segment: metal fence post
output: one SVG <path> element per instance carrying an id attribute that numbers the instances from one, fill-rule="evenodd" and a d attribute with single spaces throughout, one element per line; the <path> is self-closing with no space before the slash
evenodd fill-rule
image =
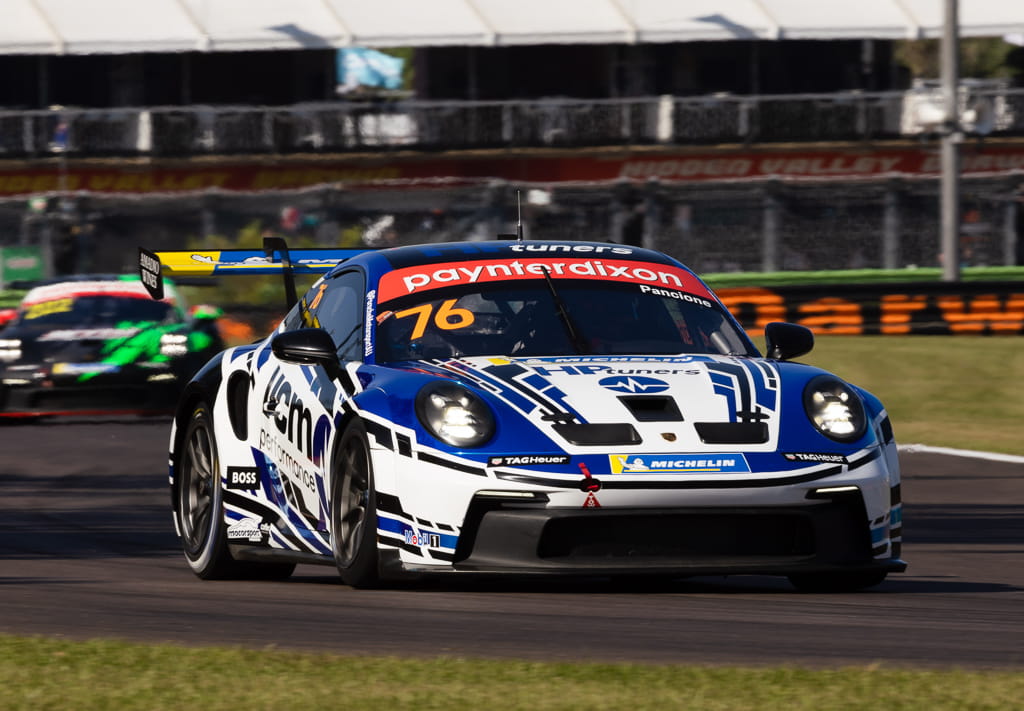
<path id="1" fill-rule="evenodd" d="M 262 110 L 262 138 L 264 146 L 268 151 L 273 152 L 275 146 L 273 124 L 273 115 L 271 111 L 267 110 Z"/>
<path id="2" fill-rule="evenodd" d="M 737 129 L 738 136 L 744 140 L 744 142 L 748 141 L 750 136 L 751 130 L 750 118 L 751 104 L 746 100 L 742 100 L 735 104 L 738 110 Z"/>
<path id="3" fill-rule="evenodd" d="M 675 104 L 674 97 L 670 95 L 662 95 L 658 101 L 656 133 L 656 140 L 660 143 L 673 143 L 675 136 L 674 126 L 675 124 Z"/>
<path id="4" fill-rule="evenodd" d="M 22 135 L 23 147 L 26 155 L 31 155 L 35 153 L 34 140 L 34 125 L 33 114 L 26 114 L 22 120 Z"/>
<path id="5" fill-rule="evenodd" d="M 1020 207 L 1016 194 L 1012 194 L 1010 199 L 1006 203 L 1004 208 L 1003 243 L 1003 265 L 1008 266 L 1015 266 L 1017 262 L 1017 244 L 1024 236 L 1017 233 L 1018 215 Z M 1024 198 L 1024 193 L 1020 194 Z"/>
<path id="6" fill-rule="evenodd" d="M 856 98 L 856 126 L 855 130 L 858 138 L 863 139 L 870 138 L 866 99 L 859 94 Z"/>
<path id="7" fill-rule="evenodd" d="M 776 193 L 777 189 L 775 186 L 768 186 L 765 191 L 763 199 L 762 258 L 761 271 L 772 272 L 778 270 L 780 214 L 781 205 Z"/>
<path id="8" fill-rule="evenodd" d="M 959 49 L 958 0 L 944 0 L 944 23 L 940 54 L 944 116 L 940 151 L 941 173 L 941 195 L 940 218 L 943 281 L 955 282 L 960 280 L 960 247 L 959 243 L 960 215 L 959 203 L 960 193 L 960 166 L 959 145 L 963 137 L 960 124 L 958 98 L 959 68 Z"/>
<path id="9" fill-rule="evenodd" d="M 501 118 L 502 124 L 501 129 L 502 143 L 507 146 L 513 145 L 514 137 L 514 121 L 512 113 L 512 105 L 505 103 L 501 108 Z"/>
<path id="10" fill-rule="evenodd" d="M 898 181 L 891 181 L 887 187 L 884 198 L 883 231 L 883 269 L 898 269 L 900 265 L 901 237 L 900 200 Z"/>

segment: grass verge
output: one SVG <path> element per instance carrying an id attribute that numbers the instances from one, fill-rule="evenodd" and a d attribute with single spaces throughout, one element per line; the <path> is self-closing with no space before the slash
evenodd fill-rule
<path id="1" fill-rule="evenodd" d="M 172 709 L 235 710 L 344 708 L 430 711 L 498 709 L 693 709 L 723 711 L 743 709 L 801 711 L 841 708 L 847 710 L 1002 710 L 1015 707 L 1024 696 L 1024 674 L 991 670 L 911 670 L 856 667 L 834 669 L 703 667 L 620 664 L 564 664 L 516 661 L 477 661 L 455 658 L 429 660 L 305 654 L 280 651 L 147 646 L 108 641 L 72 642 L 42 638 L 0 637 L 0 680 L 6 711 Z"/>
<path id="2" fill-rule="evenodd" d="M 849 381 L 870 391 L 882 400 L 891 417 L 898 442 L 905 444 L 914 443 L 1024 455 L 1024 444 L 1019 425 L 1024 419 L 1024 341 L 1020 336 L 993 337 L 974 336 L 818 336 L 813 351 L 799 360 L 831 371 Z"/>

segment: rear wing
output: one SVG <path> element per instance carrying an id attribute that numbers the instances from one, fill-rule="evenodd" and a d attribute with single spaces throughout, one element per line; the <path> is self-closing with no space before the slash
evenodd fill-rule
<path id="1" fill-rule="evenodd" d="M 263 250 L 243 249 L 150 251 L 139 247 L 139 272 L 141 280 L 152 298 L 163 299 L 163 274 L 173 277 L 213 276 L 246 274 L 251 275 L 281 274 L 284 280 L 288 309 L 297 302 L 294 274 L 321 274 L 329 271 L 340 262 L 370 250 L 360 249 L 320 248 L 289 251 L 284 239 L 277 237 L 265 237 Z"/>

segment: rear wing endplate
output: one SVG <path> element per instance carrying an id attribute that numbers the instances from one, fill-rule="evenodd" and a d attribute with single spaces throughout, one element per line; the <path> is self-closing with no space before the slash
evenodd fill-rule
<path id="1" fill-rule="evenodd" d="M 265 237 L 263 251 L 249 249 L 151 251 L 139 247 L 139 275 L 150 296 L 155 299 L 163 299 L 163 274 L 175 277 L 237 275 L 241 274 L 256 275 L 279 274 L 283 276 L 288 309 L 297 302 L 294 274 L 321 274 L 329 271 L 340 262 L 370 250 L 356 249 L 324 248 L 289 250 L 284 239 L 277 237 Z"/>

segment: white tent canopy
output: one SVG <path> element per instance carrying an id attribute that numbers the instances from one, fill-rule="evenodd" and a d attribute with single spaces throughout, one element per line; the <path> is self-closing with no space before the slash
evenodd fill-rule
<path id="1" fill-rule="evenodd" d="M 942 34 L 944 0 L 859 0 L 852 2 L 809 0 L 0 0 L 0 54 L 67 54 L 407 46 L 490 46 L 543 44 L 636 43 L 742 39 L 933 38 Z M 960 36 L 997 36 L 1024 33 L 1024 3 L 1019 0 L 960 0 Z"/>

